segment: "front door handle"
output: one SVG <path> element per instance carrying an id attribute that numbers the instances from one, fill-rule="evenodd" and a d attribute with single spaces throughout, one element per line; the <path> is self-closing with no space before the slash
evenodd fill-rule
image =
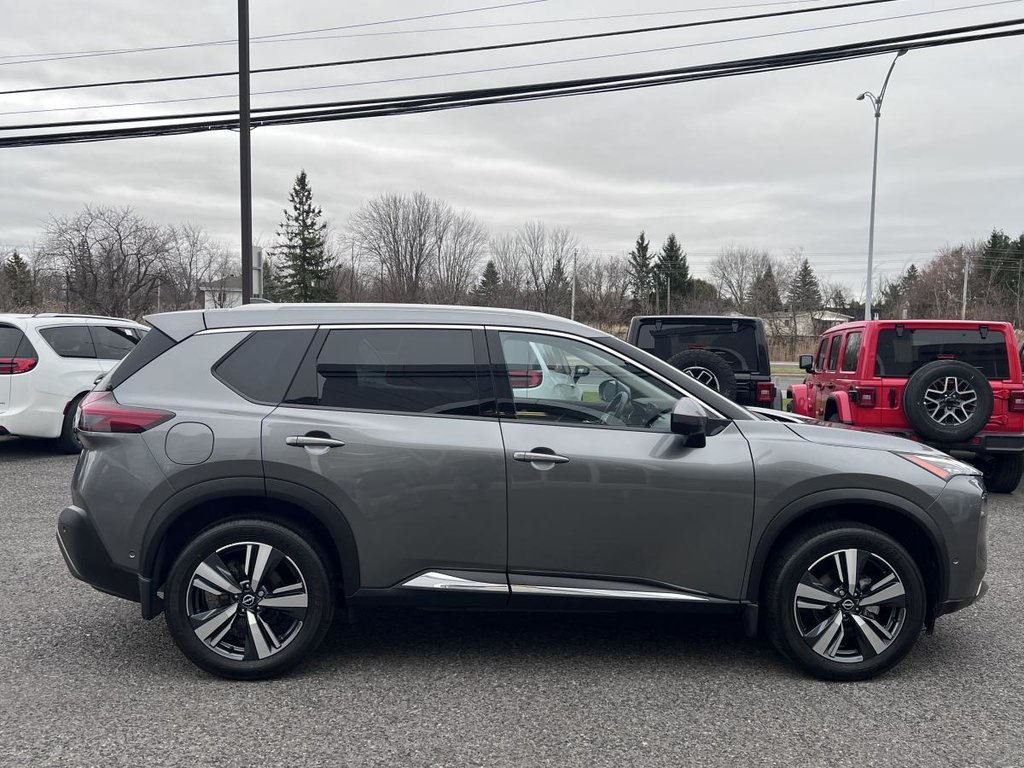
<path id="1" fill-rule="evenodd" d="M 302 436 L 290 436 L 285 439 L 286 444 L 290 446 L 307 447 L 327 447 L 325 448 L 342 447 L 346 444 L 342 441 L 328 437 L 304 435 Z"/>
<path id="2" fill-rule="evenodd" d="M 543 451 L 518 451 L 513 453 L 513 459 L 517 461 L 557 464 L 569 463 L 570 459 L 566 457 L 552 453 L 544 452 Z"/>

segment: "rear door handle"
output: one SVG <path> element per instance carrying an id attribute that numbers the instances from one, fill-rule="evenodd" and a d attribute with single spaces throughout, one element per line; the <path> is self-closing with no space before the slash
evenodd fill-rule
<path id="1" fill-rule="evenodd" d="M 325 447 L 329 448 L 338 447 L 342 447 L 346 444 L 342 441 L 328 437 L 310 436 L 290 436 L 285 439 L 286 444 L 290 446 L 307 447 Z"/>
<path id="2" fill-rule="evenodd" d="M 513 459 L 517 461 L 558 464 L 568 463 L 570 459 L 566 457 L 552 453 L 537 451 L 518 451 L 513 453 Z"/>

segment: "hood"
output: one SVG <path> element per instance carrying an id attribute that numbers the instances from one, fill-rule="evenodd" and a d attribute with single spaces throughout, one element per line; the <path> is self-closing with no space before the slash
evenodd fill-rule
<path id="1" fill-rule="evenodd" d="M 839 424 L 820 422 L 816 424 L 786 424 L 787 428 L 800 437 L 810 442 L 833 446 L 916 453 L 942 453 L 938 450 L 918 442 L 879 432 L 865 431 Z"/>

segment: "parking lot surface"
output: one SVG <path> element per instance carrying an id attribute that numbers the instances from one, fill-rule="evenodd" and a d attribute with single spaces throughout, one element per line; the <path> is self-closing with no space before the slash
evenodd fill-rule
<path id="1" fill-rule="evenodd" d="M 1024 568 L 1024 492 L 991 498 L 989 593 L 982 603 L 939 621 L 937 634 L 924 636 L 900 668 L 876 681 L 852 684 L 819 683 L 796 672 L 763 643 L 746 639 L 734 620 L 656 615 L 433 613 L 397 610 L 364 612 L 354 626 L 338 621 L 313 660 L 280 680 L 237 684 L 210 677 L 188 663 L 173 645 L 161 619 L 145 623 L 134 604 L 101 594 L 70 577 L 54 541 L 55 514 L 66 502 L 75 458 L 51 454 L 49 444 L 0 439 L 0 765 L 138 766 L 357 765 L 402 766 L 704 766 L 783 765 L 802 766 L 1023 765 L 1024 759 Z"/>

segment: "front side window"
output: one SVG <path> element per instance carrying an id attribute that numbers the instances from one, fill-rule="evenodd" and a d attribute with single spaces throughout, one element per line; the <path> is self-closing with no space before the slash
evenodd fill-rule
<path id="1" fill-rule="evenodd" d="M 145 332 L 131 327 L 109 326 L 91 326 L 90 328 L 95 348 L 96 356 L 101 359 L 110 360 L 121 360 L 138 344 Z"/>
<path id="2" fill-rule="evenodd" d="M 838 334 L 831 339 L 831 345 L 828 357 L 828 364 L 827 369 L 830 373 L 836 371 L 842 339 L 842 335 Z"/>
<path id="3" fill-rule="evenodd" d="M 334 408 L 426 414 L 475 416 L 481 413 L 480 390 L 471 329 L 396 329 L 343 329 L 330 331 L 315 360 L 315 382 L 311 375 L 308 391 L 302 392 L 305 383 L 289 392 L 288 403 Z"/>
<path id="4" fill-rule="evenodd" d="M 823 338 L 820 343 L 816 354 L 814 368 L 815 372 L 822 372 L 825 368 L 825 362 L 828 346 L 828 338 Z"/>
<path id="5" fill-rule="evenodd" d="M 83 325 L 76 326 L 65 326 L 42 328 L 38 332 L 54 351 L 58 355 L 65 358 L 96 358 L 96 350 L 88 327 Z"/>
<path id="6" fill-rule="evenodd" d="M 857 369 L 857 363 L 861 346 L 862 333 L 859 330 L 848 334 L 846 338 L 846 345 L 843 353 L 841 370 L 845 372 L 855 372 Z"/>
<path id="7" fill-rule="evenodd" d="M 568 424 L 600 425 L 669 431 L 671 412 L 681 395 L 668 385 L 631 363 L 603 350 L 580 341 L 554 336 L 515 332 L 500 332 L 499 337 L 517 419 Z M 560 359 L 566 374 L 558 370 L 529 368 L 531 360 Z M 575 374 L 579 367 L 587 368 L 586 375 L 577 378 Z"/>

